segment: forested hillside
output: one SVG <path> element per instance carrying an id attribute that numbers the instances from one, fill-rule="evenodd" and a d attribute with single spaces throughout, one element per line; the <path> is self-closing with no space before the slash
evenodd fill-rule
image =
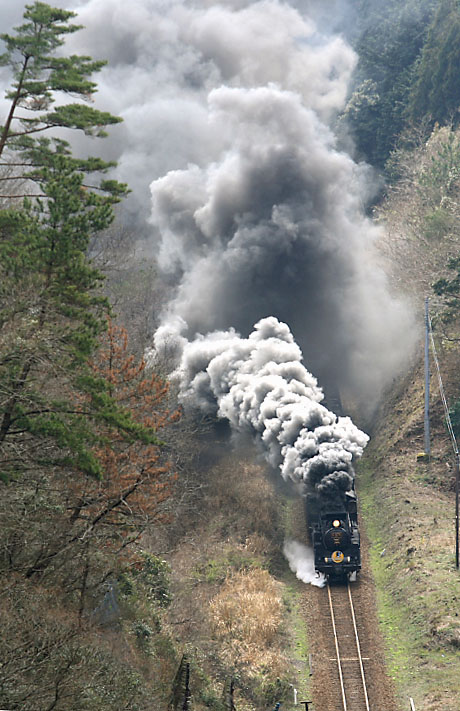
<path id="1" fill-rule="evenodd" d="M 458 118 L 458 58 L 460 9 L 457 2 L 397 3 L 373 8 L 362 2 L 364 27 L 354 41 L 360 57 L 355 77 L 359 82 L 346 109 L 359 154 L 384 172 L 386 185 L 372 214 L 386 229 L 380 245 L 396 289 L 410 295 L 419 310 L 422 335 L 423 297 L 428 297 L 433 336 L 430 348 L 430 385 L 431 457 L 424 456 L 424 377 L 421 345 L 413 364 L 389 389 L 373 419 L 371 444 L 360 466 L 359 481 L 364 518 L 371 541 L 372 566 L 377 583 L 381 624 L 386 641 L 387 659 L 391 673 L 398 684 L 402 709 L 412 697 L 416 708 L 457 709 L 460 693 L 456 672 L 460 629 L 458 618 L 459 573 L 455 565 L 456 443 L 451 441 L 446 425 L 447 409 L 455 435 L 458 439 L 458 391 L 459 219 L 458 213 L 460 138 Z"/>
<path id="2" fill-rule="evenodd" d="M 134 144 L 131 106 L 123 119 L 104 109 L 96 80 L 103 76 L 103 98 L 113 101 L 110 64 L 73 50 L 82 28 L 77 12 L 39 2 L 25 6 L 20 26 L 2 28 L 0 64 L 5 92 L 0 121 L 0 615 L 0 707 L 14 711 L 82 711 L 170 709 L 261 711 L 310 693 L 307 667 L 309 647 L 302 616 L 301 587 L 283 556 L 283 539 L 305 536 L 287 471 L 314 450 L 311 436 L 295 451 L 294 425 L 286 417 L 293 395 L 279 407 L 263 404 L 262 427 L 254 414 L 260 391 L 282 391 L 281 377 L 299 378 L 301 353 L 283 319 L 290 317 L 305 349 L 329 386 L 329 404 L 352 414 L 374 439 L 359 468 L 363 525 L 368 531 L 389 667 L 404 709 L 411 694 L 421 710 L 457 711 L 460 694 L 455 663 L 460 643 L 460 622 L 449 602 L 458 600 L 459 577 L 453 565 L 451 529 L 455 479 L 440 396 L 432 393 L 434 442 L 431 462 L 416 457 L 423 448 L 423 380 L 418 351 L 411 348 L 412 312 L 421 335 L 423 299 L 429 296 L 434 333 L 455 434 L 460 435 L 458 359 L 460 281 L 459 228 L 460 170 L 460 8 L 457 0 L 349 0 L 342 15 L 355 18 L 332 41 L 314 33 L 298 6 L 269 2 L 185 3 L 156 24 L 139 54 L 162 40 L 166 48 L 157 58 L 163 125 L 154 138 L 160 168 L 144 181 L 141 198 L 125 180 L 123 169 L 142 179 L 150 158 L 137 144 L 127 159 L 122 142 Z M 368 438 L 350 422 L 340 430 L 345 456 L 360 456 Z M 244 390 L 252 375 L 276 362 L 266 381 Z M 317 407 L 316 382 L 307 372 L 298 390 L 310 392 Z M 187 379 L 168 378 L 183 351 Z M 221 34 L 220 13 L 231 13 L 233 34 Z M 269 347 L 295 356 L 280 366 Z M 321 436 L 326 438 L 337 422 L 326 415 Z M 174 120 L 169 116 L 178 86 L 182 92 Z M 146 23 L 148 12 L 140 2 L 135 22 Z M 150 219 L 144 201 L 150 186 L 153 207 Z M 320 421 L 314 407 L 300 423 Z M 324 7 L 310 2 L 325 28 Z M 218 405 L 210 405 L 209 371 Z M 349 146 L 356 163 L 336 146 Z M 229 395 L 231 376 L 241 389 Z M 139 69 L 129 84 L 145 81 Z M 239 323 L 224 322 L 237 312 Z"/>
<path id="3" fill-rule="evenodd" d="M 378 3 L 363 0 L 356 3 L 357 29 L 353 43 L 360 57 L 354 79 L 354 89 L 345 112 L 360 155 L 379 168 L 383 168 L 391 152 L 405 136 L 405 130 L 422 126 L 426 132 L 437 123 L 458 123 L 459 78 L 456 69 L 458 65 L 458 4 L 453 0 L 432 0 Z"/>
<path id="4" fill-rule="evenodd" d="M 123 328 L 110 322 L 111 307 L 102 289 L 104 276 L 89 255 L 89 246 L 114 221 L 113 207 L 127 191 L 126 186 L 104 177 L 111 165 L 96 157 L 78 158 L 72 155 L 68 141 L 51 136 L 49 130 L 58 127 L 104 137 L 106 127 L 120 119 L 79 102 L 54 104 L 56 94 L 85 99 L 97 89 L 90 77 L 104 65 L 83 56 L 57 56 L 66 34 L 77 31 L 73 13 L 37 3 L 26 10 L 23 24 L 14 35 L 2 35 L 7 51 L 2 60 L 14 73 L 8 95 L 10 110 L 0 138 L 3 203 L 1 214 L 1 361 L 2 527 L 1 568 L 2 582 L 1 705 L 6 708 L 108 708 L 148 702 L 147 687 L 139 686 L 139 671 L 111 648 L 110 636 L 98 634 L 97 625 L 117 614 L 109 602 L 123 575 L 128 607 L 136 594 L 140 603 L 130 613 L 133 639 L 143 638 L 142 605 L 148 606 L 151 618 L 168 603 L 165 563 L 135 544 L 148 526 L 166 516 L 165 506 L 172 494 L 174 475 L 163 449 L 159 434 L 178 418 L 169 405 L 167 384 L 153 373 L 147 373 L 142 358 L 132 354 Z"/>

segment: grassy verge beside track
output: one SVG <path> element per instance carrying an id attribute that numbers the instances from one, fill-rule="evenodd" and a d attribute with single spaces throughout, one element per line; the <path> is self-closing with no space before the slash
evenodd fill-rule
<path id="1" fill-rule="evenodd" d="M 286 613 L 286 624 L 289 641 L 289 656 L 292 668 L 295 673 L 294 685 L 297 690 L 297 697 L 299 701 L 310 698 L 311 686 L 309 672 L 309 645 L 306 620 L 307 614 L 305 607 L 305 584 L 298 580 L 285 561 L 285 566 L 280 578 L 284 586 L 284 598 Z M 306 529 L 303 508 L 303 502 L 298 499 L 286 499 L 283 509 L 283 526 L 285 537 L 295 539 L 301 542 L 305 542 Z"/>
<path id="2" fill-rule="evenodd" d="M 380 624 L 386 643 L 387 662 L 398 688 L 403 709 L 409 708 L 409 696 L 414 698 L 416 709 L 435 711 L 458 711 L 460 704 L 459 656 L 460 646 L 460 576 L 455 568 L 454 541 L 454 496 L 449 483 L 449 454 L 446 450 L 442 421 L 433 433 L 434 443 L 431 463 L 418 462 L 417 455 L 423 445 L 423 387 L 420 372 L 416 371 L 406 382 L 400 383 L 388 400 L 370 444 L 358 469 L 358 486 L 363 520 L 371 543 L 371 564 L 377 587 Z"/>

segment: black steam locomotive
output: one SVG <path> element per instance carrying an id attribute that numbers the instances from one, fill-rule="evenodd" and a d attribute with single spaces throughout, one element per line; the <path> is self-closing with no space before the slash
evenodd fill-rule
<path id="1" fill-rule="evenodd" d="M 354 579 L 361 568 L 360 539 L 358 524 L 357 505 L 356 495 L 354 491 L 345 492 L 343 505 L 332 510 L 321 510 L 309 526 L 311 539 L 314 550 L 314 556 L 315 570 L 319 573 L 323 573 L 330 581 L 337 581 L 349 579 Z"/>

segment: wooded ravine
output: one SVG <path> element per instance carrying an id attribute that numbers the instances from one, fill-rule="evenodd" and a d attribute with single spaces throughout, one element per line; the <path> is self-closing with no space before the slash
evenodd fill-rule
<path id="1" fill-rule="evenodd" d="M 304 512 L 337 500 L 356 487 L 364 567 L 352 587 L 369 672 L 371 711 L 459 711 L 460 579 L 455 556 L 457 473 L 456 439 L 460 434 L 460 74 L 460 4 L 455 0 L 224 0 L 215 3 L 201 0 L 56 0 L 0 8 L 0 394 L 0 708 L 12 711 L 236 711 L 290 711 L 308 699 L 314 711 L 336 711 L 334 650 L 323 614 L 327 588 L 318 587 Z M 430 325 L 430 395 L 427 403 L 424 371 L 425 303 L 428 298 Z M 426 431 L 427 404 L 431 429 L 428 453 Z"/>

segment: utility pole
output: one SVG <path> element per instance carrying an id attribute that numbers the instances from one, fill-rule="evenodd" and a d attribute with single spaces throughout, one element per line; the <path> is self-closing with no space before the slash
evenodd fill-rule
<path id="1" fill-rule="evenodd" d="M 459 499 L 460 477 L 460 456 L 457 448 L 456 455 L 456 499 L 455 514 L 456 522 L 455 520 L 456 540 L 456 569 L 459 570 Z"/>
<path id="2" fill-rule="evenodd" d="M 427 296 L 425 299 L 425 401 L 424 424 L 424 440 L 425 454 L 429 459 L 430 455 L 430 418 L 429 407 L 430 385 L 429 351 L 430 320 L 429 319 L 429 300 Z"/>
<path id="3" fill-rule="evenodd" d="M 191 694 L 190 689 L 190 663 L 187 662 L 185 672 L 185 689 L 184 700 L 183 704 L 182 711 L 189 711 L 190 707 Z"/>

